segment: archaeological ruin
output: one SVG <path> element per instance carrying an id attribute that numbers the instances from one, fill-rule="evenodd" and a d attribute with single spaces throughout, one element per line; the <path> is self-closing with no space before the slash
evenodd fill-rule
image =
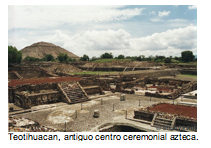
<path id="1" fill-rule="evenodd" d="M 197 131 L 197 80 L 186 79 L 178 76 L 185 74 L 197 75 L 197 67 L 180 65 L 166 64 L 161 65 L 151 62 L 144 62 L 114 63 L 110 64 L 104 63 L 97 64 L 92 62 L 75 61 L 68 64 L 51 62 L 38 62 L 15 64 L 9 65 L 8 70 L 8 89 L 9 131 L 78 131 L 123 132 L 128 131 L 132 132 L 157 131 Z M 110 71 L 108 73 L 85 74 L 90 71 Z M 82 126 L 81 122 L 87 123 Z M 80 75 L 76 72 L 82 72 Z"/>

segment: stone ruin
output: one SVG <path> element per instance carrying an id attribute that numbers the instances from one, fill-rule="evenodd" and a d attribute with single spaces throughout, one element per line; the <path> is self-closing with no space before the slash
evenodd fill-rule
<path id="1" fill-rule="evenodd" d="M 55 74 L 46 70 L 40 66 L 28 66 L 24 65 L 22 66 L 11 66 L 8 68 L 9 90 L 9 102 L 15 104 L 19 106 L 27 109 L 37 105 L 59 102 L 76 103 L 90 100 L 88 95 L 100 94 L 101 95 L 105 94 L 104 91 L 119 92 L 131 94 L 135 94 L 137 89 L 141 88 L 142 90 L 146 90 L 155 89 L 157 93 L 153 93 L 149 91 L 145 92 L 145 96 L 148 96 L 174 99 L 184 93 L 197 89 L 197 82 L 184 81 L 172 79 L 159 79 L 156 77 L 165 76 L 172 76 L 179 73 L 177 70 L 165 71 L 145 72 L 147 73 L 132 74 L 106 75 L 102 76 L 96 75 L 72 75 L 64 73 L 59 73 Z M 33 81 L 40 81 L 39 84 L 35 84 L 31 83 Z M 15 82 L 13 81 L 19 82 L 14 86 L 9 85 Z M 76 81 L 68 80 L 68 78 L 73 78 L 78 80 Z M 62 79 L 62 81 L 53 81 L 58 79 Z M 24 81 L 23 85 L 18 83 Z M 150 84 L 152 86 L 146 86 Z M 46 80 L 50 80 L 47 82 Z"/>
<path id="2" fill-rule="evenodd" d="M 54 129 L 49 127 L 43 126 L 39 126 L 41 125 L 37 122 L 26 118 L 22 118 L 10 116 L 8 120 L 9 128 L 9 132 L 60 132 L 56 129 Z"/>
<path id="3" fill-rule="evenodd" d="M 197 83 L 195 82 L 184 81 L 172 79 L 159 79 L 156 77 L 168 75 L 173 75 L 177 73 L 177 71 L 160 71 L 152 73 L 146 73 L 123 75 L 107 75 L 103 76 L 95 75 L 80 75 L 80 77 L 76 77 L 76 75 L 62 74 L 64 76 L 61 77 L 55 74 L 51 73 L 40 67 L 33 66 L 31 67 L 23 66 L 9 67 L 9 73 L 8 73 L 10 81 L 9 82 L 9 102 L 21 107 L 28 109 L 34 106 L 38 105 L 58 102 L 75 103 L 81 102 L 90 100 L 88 95 L 98 94 L 101 95 L 105 94 L 104 91 L 119 92 L 131 94 L 135 94 L 136 86 L 141 87 L 145 89 L 151 89 L 146 85 L 151 84 L 157 89 L 157 93 L 145 92 L 145 96 L 159 97 L 164 98 L 172 98 L 174 99 L 184 93 L 197 89 Z M 78 79 L 76 81 L 68 80 L 68 78 Z M 34 84 L 30 82 L 35 82 L 39 81 L 39 84 Z M 18 84 L 16 86 L 12 86 L 15 82 Z M 33 77 L 35 79 L 27 79 Z M 111 88 L 111 85 L 116 86 Z M 56 81 L 60 79 L 63 81 Z M 163 94 L 164 91 L 168 92 Z"/>
<path id="4" fill-rule="evenodd" d="M 161 103 L 154 104 L 150 106 L 143 108 L 134 111 L 134 119 L 142 120 L 146 121 L 151 122 L 151 126 L 153 126 L 171 129 L 175 129 L 185 131 L 197 131 L 197 117 L 190 117 L 193 115 L 186 113 L 186 115 L 182 115 L 179 113 L 186 112 L 187 112 L 187 110 L 195 109 L 195 110 L 194 114 L 193 112 L 191 113 L 195 115 L 197 110 L 197 107 L 190 105 L 177 105 L 165 103 L 159 102 Z M 184 110 L 177 113 L 176 111 L 173 111 L 175 113 L 170 113 L 167 111 L 157 111 L 152 109 L 157 106 L 159 105 L 169 105 L 169 108 L 174 108 L 170 106 L 174 106 L 181 106 L 186 107 L 186 111 Z M 187 127 L 190 129 L 176 129 L 180 127 Z M 161 110 L 169 110 L 164 108 Z M 176 110 L 178 110 L 178 108 L 176 107 Z"/>

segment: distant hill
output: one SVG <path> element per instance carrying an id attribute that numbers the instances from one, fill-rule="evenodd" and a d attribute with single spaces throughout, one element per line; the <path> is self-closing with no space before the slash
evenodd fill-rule
<path id="1" fill-rule="evenodd" d="M 62 48 L 59 46 L 57 46 L 51 43 L 43 42 L 37 42 L 39 43 L 35 43 L 22 49 L 21 48 L 22 56 L 23 59 L 27 56 L 33 57 L 41 59 L 44 57 L 46 56 L 44 55 L 51 54 L 54 58 L 58 58 L 56 57 L 61 53 L 67 54 L 70 58 L 75 59 L 73 58 L 78 59 L 79 59 L 79 57 L 71 52 L 67 51 L 66 49 Z"/>

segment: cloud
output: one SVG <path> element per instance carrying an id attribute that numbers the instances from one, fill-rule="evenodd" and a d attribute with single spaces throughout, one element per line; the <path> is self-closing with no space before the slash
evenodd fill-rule
<path id="1" fill-rule="evenodd" d="M 165 10 L 162 12 L 159 11 L 159 12 L 158 16 L 161 17 L 166 16 L 170 16 L 168 15 L 172 12 L 168 11 L 165 11 Z"/>
<path id="2" fill-rule="evenodd" d="M 166 21 L 173 22 L 185 22 L 189 20 L 181 19 L 170 19 L 172 20 L 168 20 Z"/>
<path id="3" fill-rule="evenodd" d="M 153 55 L 157 54 L 162 55 L 171 55 L 175 54 L 180 55 L 181 51 L 186 50 L 192 50 L 196 51 L 197 47 L 196 43 L 197 41 L 196 34 L 197 30 L 197 26 L 188 26 L 188 27 L 169 30 L 161 33 L 155 33 L 149 36 L 144 37 L 140 38 L 134 38 L 126 31 L 122 29 L 117 30 L 95 31 L 87 31 L 82 34 L 77 34 L 70 36 L 56 29 L 54 36 L 46 40 L 48 41 L 65 48 L 65 49 L 69 50 L 77 55 L 81 56 L 84 54 L 88 54 L 90 57 L 95 56 L 99 56 L 105 52 L 112 52 L 116 56 L 120 54 L 130 55 L 136 56 L 142 54 L 149 55 Z"/>
<path id="4" fill-rule="evenodd" d="M 160 22 L 165 21 L 160 18 L 153 18 L 149 20 L 152 22 Z"/>
<path id="5" fill-rule="evenodd" d="M 192 5 L 188 6 L 188 9 L 190 10 L 197 9 L 197 5 Z"/>
<path id="6" fill-rule="evenodd" d="M 8 9 L 8 27 L 9 29 L 16 28 L 34 28 L 32 29 L 40 28 L 44 28 L 55 27 L 59 26 L 63 24 L 70 24 L 68 25 L 79 24 L 95 23 L 110 22 L 117 21 L 126 20 L 135 16 L 140 15 L 142 14 L 142 10 L 144 10 L 144 8 L 134 8 L 132 9 L 124 8 L 124 6 L 109 6 L 111 5 L 103 6 L 53 6 L 55 5 L 47 6 L 42 5 L 34 6 L 21 6 L 15 5 L 17 6 L 9 6 Z"/>
<path id="7" fill-rule="evenodd" d="M 156 15 L 156 13 L 157 12 L 153 11 L 148 14 L 152 15 Z"/>
<path id="8" fill-rule="evenodd" d="M 166 32 L 159 33 L 155 33 L 150 36 L 144 37 L 142 38 L 132 39 L 132 45 L 135 45 L 134 49 L 139 50 L 152 50 L 166 50 L 170 48 L 181 49 L 185 50 L 187 49 L 191 49 L 195 47 L 196 47 L 196 32 L 197 28 L 194 26 L 189 26 L 185 28 L 180 28 L 171 30 L 167 30 Z"/>

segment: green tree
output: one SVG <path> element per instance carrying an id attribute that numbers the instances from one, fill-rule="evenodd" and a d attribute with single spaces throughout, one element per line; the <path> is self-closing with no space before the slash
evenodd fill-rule
<path id="1" fill-rule="evenodd" d="M 43 59 L 36 58 L 34 57 L 27 56 L 22 60 L 25 61 L 43 61 Z"/>
<path id="2" fill-rule="evenodd" d="M 72 58 L 68 57 L 67 62 L 72 62 L 74 60 Z"/>
<path id="3" fill-rule="evenodd" d="M 54 61 L 55 60 L 53 56 L 51 54 L 47 54 L 43 59 L 43 61 Z"/>
<path id="4" fill-rule="evenodd" d="M 80 58 L 81 61 L 89 61 L 89 56 L 85 54 L 84 53 L 83 57 Z"/>
<path id="5" fill-rule="evenodd" d="M 22 57 L 22 52 L 17 50 L 17 48 L 12 46 L 8 46 L 8 64 L 16 63 L 20 64 L 18 63 L 21 63 Z"/>
<path id="6" fill-rule="evenodd" d="M 137 57 L 136 60 L 138 61 L 142 61 L 142 56 L 141 55 Z"/>
<path id="7" fill-rule="evenodd" d="M 61 53 L 60 53 L 57 58 L 60 62 L 60 63 L 67 62 L 68 57 L 67 54 Z"/>
<path id="8" fill-rule="evenodd" d="M 147 59 L 147 61 L 152 61 L 154 58 L 151 54 Z"/>
<path id="9" fill-rule="evenodd" d="M 99 59 L 95 56 L 93 56 L 90 60 L 90 61 L 94 61 Z"/>
<path id="10" fill-rule="evenodd" d="M 182 61 L 185 62 L 192 62 L 193 61 L 195 57 L 192 52 L 193 51 L 184 51 L 181 53 L 182 59 Z"/>
<path id="11" fill-rule="evenodd" d="M 116 58 L 120 59 L 124 59 L 124 55 L 121 54 Z"/>
<path id="12" fill-rule="evenodd" d="M 171 63 L 171 57 L 169 58 L 165 58 L 164 61 L 166 63 Z"/>
<path id="13" fill-rule="evenodd" d="M 165 57 L 166 56 L 160 56 L 156 55 L 154 59 L 154 61 L 159 62 L 160 62 L 164 61 Z"/>
<path id="14" fill-rule="evenodd" d="M 99 57 L 104 58 L 113 58 L 113 57 L 112 53 L 108 54 L 110 53 L 105 53 L 103 54 Z"/>
<path id="15" fill-rule="evenodd" d="M 144 61 L 146 61 L 145 55 L 139 55 L 141 56 L 141 60 Z"/>

